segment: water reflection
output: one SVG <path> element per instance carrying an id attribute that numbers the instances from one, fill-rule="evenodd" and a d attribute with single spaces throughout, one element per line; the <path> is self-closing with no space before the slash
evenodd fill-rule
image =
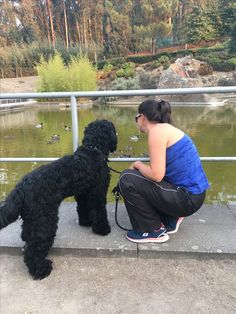
<path id="1" fill-rule="evenodd" d="M 40 107 L 28 108 L 21 112 L 5 114 L 0 116 L 0 157 L 59 157 L 72 152 L 72 133 L 67 130 L 64 126 L 71 126 L 71 112 L 67 109 L 62 110 L 56 106 L 41 105 Z M 197 145 L 200 155 L 205 157 L 210 156 L 236 156 L 236 108 L 233 104 L 221 107 L 173 107 L 173 116 L 175 125 L 190 135 Z M 111 120 L 116 126 L 118 134 L 118 147 L 114 157 L 118 156 L 143 157 L 148 155 L 146 139 L 146 135 L 142 134 L 138 134 L 134 120 L 134 117 L 137 112 L 137 106 L 127 108 L 105 107 L 79 111 L 79 133 L 80 141 L 83 134 L 84 127 L 90 122 L 97 118 L 103 118 Z M 211 188 L 207 195 L 207 203 L 225 202 L 236 203 L 236 187 L 235 182 L 236 166 L 236 162 L 204 162 L 203 165 L 211 184 Z M 7 193 L 12 189 L 17 181 L 26 173 L 37 167 L 41 163 L 8 163 L 2 162 L 0 165 L 0 199 L 4 198 Z M 129 163 L 114 163 L 110 166 L 120 171 L 128 167 Z M 112 174 L 112 181 L 110 187 L 110 191 L 118 179 L 118 174 Z M 137 141 L 132 141 L 130 135 L 140 135 Z M 43 122 L 43 128 L 35 128 L 35 124 Z M 108 201 L 114 201 L 109 190 L 108 197 Z"/>

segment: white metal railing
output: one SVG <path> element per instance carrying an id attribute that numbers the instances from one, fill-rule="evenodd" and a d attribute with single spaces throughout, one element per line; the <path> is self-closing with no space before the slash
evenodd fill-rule
<path id="1" fill-rule="evenodd" d="M 163 95 L 197 94 L 232 93 L 236 93 L 236 86 L 230 86 L 226 87 L 213 87 L 191 88 L 158 89 L 136 90 L 108 91 L 98 91 L 76 92 L 54 92 L 32 93 L 0 93 L 0 99 L 18 99 L 16 98 L 25 99 L 50 98 L 70 98 L 71 104 L 72 129 L 73 147 L 74 152 L 77 149 L 79 137 L 78 136 L 78 123 L 77 108 L 76 97 L 99 97 L 122 96 L 140 96 Z M 0 158 L 0 162 L 49 162 L 55 160 L 59 158 L 27 158 L 23 157 L 17 158 L 9 157 L 11 158 Z M 236 157 L 201 157 L 201 161 L 236 161 Z M 149 161 L 149 158 L 110 158 L 109 161 L 119 162 L 140 160 L 145 161 Z"/>

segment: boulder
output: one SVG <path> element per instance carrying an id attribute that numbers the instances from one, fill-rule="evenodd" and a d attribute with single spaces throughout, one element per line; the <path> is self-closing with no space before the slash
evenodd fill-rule
<path id="1" fill-rule="evenodd" d="M 159 81 L 159 86 L 157 87 L 162 89 L 175 88 L 184 88 L 199 87 L 203 87 L 205 84 L 199 74 L 199 71 L 203 63 L 201 61 L 194 59 L 190 56 L 187 56 L 182 58 L 178 58 L 168 69 L 163 71 Z M 209 103 L 210 99 L 212 102 L 212 95 L 210 98 L 208 95 L 198 94 L 189 94 L 185 95 L 175 95 L 165 96 L 161 97 L 173 102 L 187 104 L 192 103 L 190 104 L 200 103 L 202 104 Z"/>

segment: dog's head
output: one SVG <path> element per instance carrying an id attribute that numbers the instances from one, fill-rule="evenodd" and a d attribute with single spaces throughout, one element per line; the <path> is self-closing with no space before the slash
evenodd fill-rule
<path id="1" fill-rule="evenodd" d="M 82 140 L 82 145 L 89 147 L 89 146 L 98 148 L 99 149 L 107 156 L 108 156 L 110 152 L 114 152 L 116 150 L 117 146 L 117 138 L 116 131 L 115 127 L 113 123 L 107 120 L 96 120 L 92 122 L 85 128 L 83 142 Z"/>

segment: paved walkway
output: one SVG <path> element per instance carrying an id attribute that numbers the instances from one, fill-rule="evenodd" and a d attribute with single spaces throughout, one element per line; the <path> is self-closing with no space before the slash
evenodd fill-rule
<path id="1" fill-rule="evenodd" d="M 164 258 L 160 257 L 153 258 L 105 258 L 77 257 L 69 255 L 55 256 L 50 256 L 53 262 L 53 270 L 49 277 L 43 280 L 33 280 L 29 274 L 21 256 L 6 255 L 2 254 L 0 266 L 0 314 L 93 314 L 150 314 L 236 314 L 236 287 L 234 279 L 236 275 L 236 260 L 227 257 L 219 259 L 203 257 L 207 254 L 201 254 L 201 258 L 182 255 Z"/>
<path id="2" fill-rule="evenodd" d="M 135 257 L 158 257 L 171 254 L 208 254 L 212 256 L 228 255 L 230 257 L 235 257 L 236 249 L 236 205 L 205 205 L 194 215 L 185 219 L 181 225 L 178 233 L 171 236 L 168 242 L 161 244 L 136 244 L 128 241 L 125 237 L 126 232 L 122 230 L 115 224 L 114 217 L 115 204 L 111 203 L 108 204 L 108 215 L 112 230 L 110 234 L 106 236 L 100 236 L 93 233 L 90 228 L 78 226 L 78 220 L 76 210 L 76 204 L 63 202 L 60 208 L 59 215 L 59 226 L 53 248 L 51 253 L 59 255 L 68 254 L 91 257 L 101 256 L 120 257 L 118 256 Z M 20 237 L 20 229 L 21 221 L 19 220 L 0 231 L 0 253 L 21 254 L 21 248 L 23 244 Z M 118 219 L 121 225 L 127 228 L 130 228 L 129 220 L 123 202 L 119 202 Z"/>
<path id="3" fill-rule="evenodd" d="M 117 227 L 114 220 L 114 204 L 108 204 L 108 211 L 112 232 L 104 237 L 92 233 L 91 228 L 78 227 L 75 203 L 62 203 L 60 210 L 60 222 L 54 246 L 49 255 L 53 262 L 53 270 L 49 277 L 41 281 L 34 281 L 29 274 L 21 256 L 21 247 L 23 243 L 20 238 L 20 220 L 0 231 L 0 312 L 10 314 L 43 314 L 49 311 L 50 314 L 86 314 L 95 313 L 102 314 L 107 313 L 112 314 L 135 313 L 140 314 L 153 313 L 160 314 L 164 313 L 235 314 L 235 303 L 236 289 L 234 280 L 236 269 L 236 206 L 203 206 L 199 212 L 183 221 L 177 234 L 172 235 L 167 243 L 159 244 L 151 244 L 139 245 L 132 243 L 125 239 L 125 232 Z M 119 206 L 119 221 L 123 226 L 130 227 L 128 218 L 122 202 Z"/>

